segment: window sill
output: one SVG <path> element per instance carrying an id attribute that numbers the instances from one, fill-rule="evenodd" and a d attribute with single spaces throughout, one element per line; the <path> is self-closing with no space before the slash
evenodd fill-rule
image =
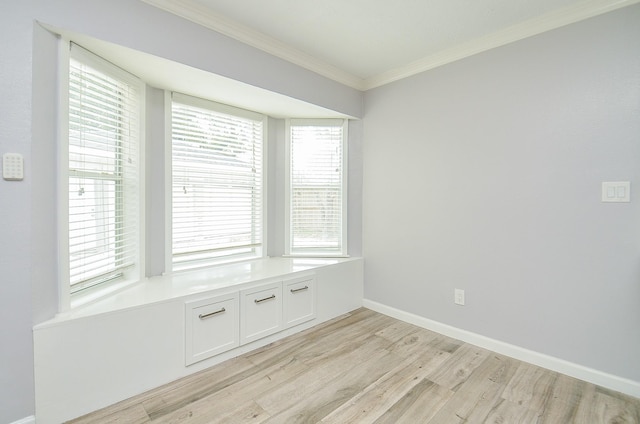
<path id="1" fill-rule="evenodd" d="M 348 258 L 274 257 L 217 266 L 189 271 L 182 271 L 174 274 L 149 278 L 106 295 L 102 298 L 79 306 L 69 311 L 60 313 L 54 318 L 41 325 L 49 325 L 78 318 L 102 314 L 164 302 L 193 295 L 234 289 L 264 280 L 278 278 L 358 259 L 359 258 Z"/>
<path id="2" fill-rule="evenodd" d="M 86 289 L 70 295 L 70 306 L 69 311 L 73 311 L 86 306 L 103 299 L 115 295 L 119 292 L 127 289 L 139 283 L 139 280 L 123 280 L 125 281 L 112 282 L 95 287 L 88 288 Z"/>

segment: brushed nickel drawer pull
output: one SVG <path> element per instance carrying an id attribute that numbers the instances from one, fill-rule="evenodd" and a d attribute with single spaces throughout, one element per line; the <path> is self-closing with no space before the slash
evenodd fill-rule
<path id="1" fill-rule="evenodd" d="M 291 289 L 290 292 L 293 293 L 299 292 L 301 291 L 308 290 L 309 288 L 308 286 L 304 286 L 304 287 L 296 289 Z"/>
<path id="2" fill-rule="evenodd" d="M 199 317 L 201 319 L 205 319 L 212 316 L 222 313 L 223 313 L 227 310 L 224 307 L 221 309 L 220 310 L 205 314 L 200 314 Z"/>
<path id="3" fill-rule="evenodd" d="M 259 299 L 254 300 L 255 303 L 258 304 L 265 301 L 269 300 L 274 299 L 276 298 L 275 294 L 269 297 L 261 299 L 257 300 Z"/>

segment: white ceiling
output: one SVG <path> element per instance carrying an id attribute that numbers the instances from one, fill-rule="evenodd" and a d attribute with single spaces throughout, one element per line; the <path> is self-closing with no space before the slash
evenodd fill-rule
<path id="1" fill-rule="evenodd" d="M 495 47 L 635 3 L 640 0 L 142 0 L 151 4 L 196 22 L 355 88 L 365 90 Z"/>

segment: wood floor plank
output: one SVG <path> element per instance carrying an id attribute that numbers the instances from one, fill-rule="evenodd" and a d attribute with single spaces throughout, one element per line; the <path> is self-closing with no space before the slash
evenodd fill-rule
<path id="1" fill-rule="evenodd" d="M 403 359 L 387 351 L 382 357 L 369 357 L 340 374 L 340 378 L 330 379 L 320 386 L 309 396 L 300 396 L 296 402 L 276 415 L 265 423 L 285 423 L 289 424 L 302 423 L 317 423 L 333 411 L 347 402 L 397 366 Z M 370 366 L 372 362 L 376 363 L 375 367 Z"/>
<path id="2" fill-rule="evenodd" d="M 375 363 L 378 367 L 384 364 L 383 358 L 389 357 L 390 353 L 384 349 L 389 344 L 386 340 L 379 337 L 371 336 L 368 341 L 355 349 L 351 349 L 346 346 L 344 351 L 327 355 L 315 362 L 316 366 L 307 373 L 297 376 L 274 390 L 256 399 L 257 403 L 270 413 L 275 415 L 286 409 L 295 407 L 296 404 L 308 398 L 317 396 L 318 392 L 335 380 L 339 380 L 352 369 L 364 363 L 368 365 Z"/>
<path id="3" fill-rule="evenodd" d="M 159 423 L 166 424 L 243 424 L 245 423 L 258 424 L 262 423 L 270 417 L 262 408 L 253 401 L 249 401 L 240 405 L 227 408 L 222 408 L 210 407 L 206 409 L 195 410 L 186 408 L 171 414 L 152 421 L 153 424 Z"/>
<path id="4" fill-rule="evenodd" d="M 454 352 L 442 366 L 429 376 L 430 380 L 442 386 L 455 391 L 468 379 L 475 369 L 483 363 L 485 359 L 489 356 L 490 352 L 472 345 L 466 345 L 462 346 Z"/>
<path id="5" fill-rule="evenodd" d="M 400 340 L 406 337 L 407 335 L 415 333 L 421 329 L 411 324 L 407 323 L 401 321 L 393 320 L 390 324 L 375 333 L 375 335 L 381 337 L 385 338 L 391 342 L 396 343 Z"/>
<path id="6" fill-rule="evenodd" d="M 322 419 L 322 423 L 332 423 L 336 424 L 349 423 L 370 423 L 376 420 L 411 391 L 429 374 L 447 359 L 449 354 L 442 352 L 431 352 L 425 351 L 407 358 L 355 396 L 348 402 L 344 404 Z"/>
<path id="7" fill-rule="evenodd" d="M 638 399 L 632 397 L 600 386 L 595 386 L 595 391 L 600 394 L 608 396 L 616 400 L 622 401 L 624 405 L 630 416 L 634 417 L 635 421 L 640 423 L 640 402 L 638 402 Z"/>
<path id="8" fill-rule="evenodd" d="M 310 346 L 306 347 L 296 354 L 300 359 L 309 365 L 315 366 L 320 363 L 324 362 L 329 358 L 334 358 L 346 354 L 360 345 L 368 343 L 371 339 L 380 344 L 381 348 L 385 348 L 392 344 L 388 340 L 381 337 L 375 336 L 375 333 L 386 326 L 393 320 L 388 317 L 385 319 L 378 319 L 374 316 L 371 320 L 356 323 L 338 332 L 330 333 L 322 340 L 318 340 L 315 346 Z"/>
<path id="9" fill-rule="evenodd" d="M 213 367 L 206 372 L 193 377 L 180 380 L 178 385 L 169 385 L 158 391 L 157 395 L 151 397 L 143 402 L 145 409 L 152 420 L 159 416 L 164 415 L 212 394 L 239 381 L 245 380 L 256 372 L 254 365 L 249 361 L 241 357 L 239 360 L 231 361 L 224 367 Z"/>
<path id="10" fill-rule="evenodd" d="M 206 420 L 216 420 L 218 415 L 222 414 L 227 417 L 242 416 L 242 411 L 227 411 L 234 405 L 247 404 L 247 400 L 251 400 L 249 407 L 254 409 L 253 403 L 261 410 L 250 422 L 258 422 L 270 416 L 252 400 L 258 397 L 275 389 L 309 368 L 306 365 L 294 358 L 286 358 L 280 363 L 274 364 L 268 368 L 254 367 L 255 372 L 248 377 L 223 388 L 203 398 L 195 400 L 174 410 L 164 409 L 164 414 L 159 414 L 153 419 L 153 423 L 161 424 L 179 422 L 180 417 L 187 416 L 191 418 L 190 422 L 209 422 Z M 224 408 L 219 407 L 224 404 Z"/>
<path id="11" fill-rule="evenodd" d="M 195 422 L 192 424 L 246 424 L 244 423 L 258 424 L 264 422 L 271 417 L 254 401 L 250 401 L 235 409 L 232 408 L 226 412 L 215 414 L 217 415 L 200 422 Z"/>
<path id="12" fill-rule="evenodd" d="M 372 311 L 362 308 L 356 310 L 315 326 L 289 337 L 283 338 L 256 349 L 242 356 L 257 364 L 266 361 L 275 356 L 276 357 L 289 351 L 294 351 L 297 346 L 309 344 L 323 337 L 328 333 L 340 331 L 341 328 L 347 327 L 357 322 L 366 320 L 375 316 Z"/>
<path id="13" fill-rule="evenodd" d="M 495 354 L 490 354 L 474 369 L 472 374 L 467 377 L 463 385 L 451 388 L 456 388 L 455 393 L 428 423 L 433 424 L 480 423 L 485 420 L 497 403 L 502 401 L 501 395 L 504 389 L 515 373 L 520 362 L 510 358 Z M 467 348 L 462 358 L 468 357 L 474 350 Z M 450 361 L 456 356 L 453 354 Z"/>
<path id="14" fill-rule="evenodd" d="M 387 326 L 395 320 L 391 318 L 380 314 L 373 314 L 368 310 L 361 308 L 342 320 L 334 322 L 329 325 L 322 325 L 319 329 L 308 330 L 253 352 L 248 353 L 245 357 L 257 365 L 268 366 L 269 361 L 277 360 L 282 356 L 295 356 L 310 363 L 314 362 L 314 358 L 321 357 L 328 352 L 338 349 L 343 352 L 346 347 L 354 348 L 363 342 L 374 333 Z"/>
<path id="15" fill-rule="evenodd" d="M 423 379 L 412 388 L 373 423 L 378 424 L 397 424 L 404 423 L 408 424 L 429 422 L 454 394 L 456 393 L 427 379 Z"/>
<path id="16" fill-rule="evenodd" d="M 421 352 L 425 350 L 446 352 L 450 353 L 454 350 L 445 348 L 441 350 L 440 346 L 443 340 L 438 334 L 430 331 L 419 329 L 416 330 L 407 334 L 394 343 L 389 348 L 389 350 L 399 355 L 410 356 L 417 352 Z"/>
<path id="17" fill-rule="evenodd" d="M 507 423 L 530 424 L 537 424 L 539 421 L 539 412 L 528 408 L 520 404 L 512 402 L 503 398 L 499 400 L 489 412 L 486 418 L 481 422 L 484 424 L 503 424 Z"/>
<path id="18" fill-rule="evenodd" d="M 69 423 L 78 424 L 141 424 L 150 423 L 151 421 L 144 408 L 140 403 L 136 403 L 129 406 L 121 407 L 117 409 L 106 409 L 90 415 L 74 420 L 69 421 Z"/>
<path id="19" fill-rule="evenodd" d="M 552 424 L 640 424 L 640 400 L 494 353 L 363 308 L 213 367 L 73 421 L 77 424 L 117 423 L 154 424 L 254 423 L 393 424 L 521 423 Z"/>
<path id="20" fill-rule="evenodd" d="M 629 402 L 625 397 L 617 397 L 611 396 L 611 392 L 599 390 L 597 387 L 591 387 L 586 391 L 593 394 L 591 398 L 585 397 L 584 401 L 580 404 L 575 422 L 589 422 L 586 420 L 591 420 L 598 423 L 633 424 L 640 424 L 640 415 L 638 402 Z"/>
<path id="21" fill-rule="evenodd" d="M 548 402 L 552 395 L 555 382 L 558 377 L 557 373 L 527 363 L 521 362 L 515 374 L 503 392 L 502 397 L 511 402 L 520 405 L 532 410 L 537 411 L 542 415 L 545 406 Z"/>
<path id="22" fill-rule="evenodd" d="M 544 406 L 544 409 L 540 415 L 539 423 L 547 423 L 551 424 L 556 423 L 575 423 L 577 419 L 578 408 L 582 402 L 591 398 L 593 393 L 589 392 L 589 388 L 594 389 L 594 386 L 586 382 L 564 375 L 560 374 L 555 381 L 552 395 Z"/>

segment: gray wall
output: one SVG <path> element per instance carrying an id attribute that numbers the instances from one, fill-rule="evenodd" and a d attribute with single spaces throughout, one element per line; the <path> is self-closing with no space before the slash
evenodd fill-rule
<path id="1" fill-rule="evenodd" d="M 1 0 L 0 5 L 0 37 L 3 41 L 0 51 L 0 153 L 13 152 L 24 154 L 26 178 L 20 182 L 8 182 L 0 179 L 0 421 L 4 424 L 33 414 L 33 364 L 31 328 L 32 322 L 31 285 L 31 227 L 30 223 L 31 207 L 30 151 L 31 129 L 31 60 L 32 26 L 30 19 L 28 2 L 17 2 L 11 5 L 11 13 L 5 13 L 10 1 Z"/>
<path id="2" fill-rule="evenodd" d="M 403 311 L 629 379 L 640 381 L 640 143 L 640 6 L 636 5 L 541 35 L 498 48 L 371 91 L 365 94 L 363 237 L 365 264 L 365 297 Z M 631 181 L 632 203 L 601 203 L 602 181 Z M 466 307 L 453 304 L 454 287 L 466 290 Z"/>
<path id="3" fill-rule="evenodd" d="M 4 47 L 0 50 L 0 153 L 15 152 L 23 154 L 25 159 L 25 180 L 20 182 L 0 181 L 0 364 L 0 423 L 9 423 L 34 414 L 33 353 L 31 328 L 34 324 L 52 317 L 58 307 L 56 240 L 56 194 L 55 190 L 57 101 L 56 38 L 37 24 L 39 22 L 166 58 L 292 97 L 352 116 L 362 116 L 362 93 L 221 35 L 135 0 L 30 0 L 20 1 L 0 0 L 0 38 Z M 161 270 L 162 264 L 152 250 L 148 272 L 153 275 Z M 147 196 L 151 205 L 159 206 L 163 193 L 153 190 Z M 149 216 L 150 224 L 159 228 L 162 217 L 157 209 Z M 161 177 L 161 169 L 153 165 L 147 170 L 150 178 Z M 154 246 L 163 237 L 161 232 L 146 233 Z M 150 91 L 147 98 L 154 102 L 161 100 L 161 92 Z M 156 143 L 159 130 L 151 136 Z"/>

